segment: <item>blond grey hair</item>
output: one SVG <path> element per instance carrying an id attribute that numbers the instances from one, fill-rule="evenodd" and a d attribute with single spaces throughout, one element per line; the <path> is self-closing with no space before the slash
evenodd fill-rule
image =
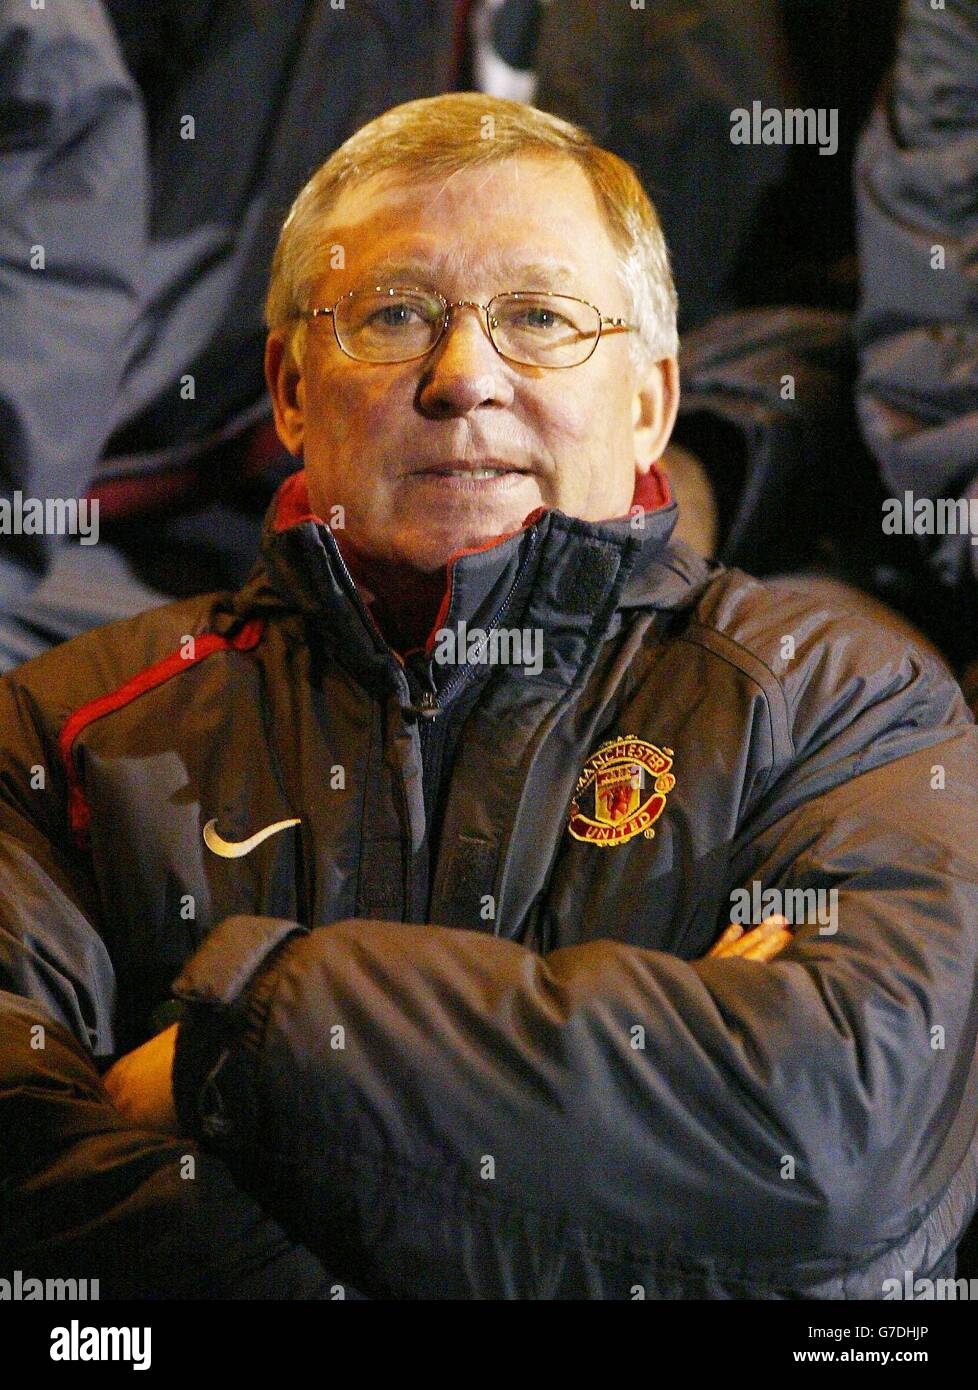
<path id="1" fill-rule="evenodd" d="M 572 159 L 588 177 L 618 257 L 618 273 L 637 332 L 630 340 L 631 357 L 638 368 L 678 352 L 677 297 L 660 220 L 635 171 L 626 161 L 596 145 L 582 128 L 531 106 L 474 92 L 460 92 L 415 100 L 390 109 L 355 132 L 314 173 L 296 197 L 282 227 L 274 257 L 264 313 L 269 330 L 284 330 L 287 353 L 296 364 L 301 363 L 305 344 L 305 320 L 312 284 L 323 269 L 324 250 L 320 232 L 343 188 L 382 173 L 432 179 L 519 156 Z"/>

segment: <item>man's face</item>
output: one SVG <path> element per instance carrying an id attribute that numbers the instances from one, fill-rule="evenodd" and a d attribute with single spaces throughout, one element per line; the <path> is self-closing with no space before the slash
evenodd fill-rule
<path id="1" fill-rule="evenodd" d="M 354 361 L 339 350 L 329 315 L 309 322 L 303 368 L 298 378 L 284 366 L 280 335 L 271 334 L 265 362 L 280 435 L 287 448 L 304 456 L 311 504 L 321 516 L 342 504 L 346 536 L 357 551 L 378 561 L 429 572 L 441 567 L 451 553 L 520 527 L 528 513 L 542 504 L 591 521 L 627 514 L 637 475 L 662 455 L 674 418 L 678 392 L 674 358 L 637 376 L 624 333 L 605 333 L 588 362 L 565 370 L 515 364 L 499 356 L 488 337 L 483 313 L 457 307 L 444 336 L 426 357 L 393 365 Z M 630 317 L 617 273 L 615 252 L 587 178 L 573 162 L 520 158 L 434 180 L 410 181 L 377 175 L 343 191 L 322 231 L 323 269 L 313 287 L 311 307 L 332 306 L 347 290 L 378 285 L 418 286 L 439 291 L 445 299 L 485 302 L 502 291 L 535 289 L 573 295 L 596 305 L 604 316 Z M 505 471 L 487 480 L 433 471 L 450 463 L 461 470 L 479 465 Z M 343 247 L 343 268 L 330 269 L 332 247 Z"/>

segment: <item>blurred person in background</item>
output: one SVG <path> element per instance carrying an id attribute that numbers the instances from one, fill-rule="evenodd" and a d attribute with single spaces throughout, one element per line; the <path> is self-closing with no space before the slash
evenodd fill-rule
<path id="1" fill-rule="evenodd" d="M 180 595 L 241 581 L 253 557 L 267 500 L 291 463 L 275 439 L 262 370 L 261 301 L 280 218 L 311 170 L 361 123 L 398 101 L 446 90 L 455 76 L 454 0 L 243 0 L 77 0 L 36 9 L 19 0 L 0 0 L 0 503 L 28 499 L 98 499 L 98 544 L 6 527 L 0 535 L 0 669 L 6 669 L 81 630 Z"/>
<path id="2" fill-rule="evenodd" d="M 972 711 L 978 713 L 978 531 L 974 519 L 978 506 L 978 264 L 974 255 L 978 230 L 978 18 L 977 0 L 950 0 L 938 11 L 926 0 L 907 0 L 901 15 L 896 59 L 860 142 L 855 175 L 862 296 L 855 329 L 859 346 L 858 415 L 865 442 L 878 463 L 882 484 L 880 503 L 895 508 L 902 525 L 883 536 L 883 510 L 877 510 L 875 548 L 887 561 L 889 596 L 928 630 L 954 663 Z M 972 1277 L 978 1272 L 978 1222 L 966 1233 L 959 1251 L 959 1273 Z M 936 526 L 937 507 L 947 507 L 952 526 Z M 918 507 L 924 507 L 924 526 L 914 527 Z M 927 506 L 936 520 L 928 525 Z"/>
<path id="3" fill-rule="evenodd" d="M 909 0 L 903 12 L 896 62 L 860 143 L 856 175 L 862 294 L 857 324 L 859 351 L 858 412 L 864 438 L 879 466 L 887 497 L 898 502 L 899 526 L 877 541 L 901 576 L 902 599 L 935 634 L 961 672 L 973 708 L 978 709 L 978 533 L 978 515 L 978 263 L 975 252 L 978 229 L 978 3 L 974 0 L 950 0 L 938 11 L 926 0 Z M 951 526 L 929 522 L 927 508 L 950 503 Z M 876 512 L 876 536 L 883 531 L 883 512 Z"/>

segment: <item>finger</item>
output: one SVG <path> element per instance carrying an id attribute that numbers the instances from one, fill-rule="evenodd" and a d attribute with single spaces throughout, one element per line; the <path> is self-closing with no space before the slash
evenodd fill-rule
<path id="1" fill-rule="evenodd" d="M 790 932 L 780 929 L 778 931 L 768 934 L 762 939 L 750 946 L 741 953 L 744 959 L 768 961 L 774 958 L 790 944 L 793 939 Z"/>
<path id="2" fill-rule="evenodd" d="M 708 958 L 729 958 L 736 957 L 766 960 L 781 951 L 792 938 L 788 932 L 786 941 L 781 935 L 789 925 L 783 914 L 772 914 L 757 926 L 747 930 L 740 924 L 731 924 L 721 935 L 707 954 Z M 770 954 L 754 954 L 764 951 L 764 944 L 773 939 L 775 943 Z"/>
<path id="3" fill-rule="evenodd" d="M 777 928 L 784 928 L 789 925 L 786 917 L 781 914 L 775 914 L 764 919 L 756 930 L 759 931 L 771 931 Z"/>
<path id="4" fill-rule="evenodd" d="M 758 926 L 752 928 L 743 935 L 726 942 L 723 936 L 720 940 L 724 948 L 718 954 L 726 956 L 734 955 L 741 956 L 774 934 L 785 929 L 788 920 L 780 915 L 775 915 L 766 919 Z"/>
<path id="5" fill-rule="evenodd" d="M 742 925 L 734 923 L 729 925 L 724 931 L 707 954 L 708 956 L 712 956 L 724 954 L 724 949 L 743 935 L 744 929 Z"/>
<path id="6" fill-rule="evenodd" d="M 774 915 L 764 920 L 759 926 L 751 929 L 738 941 L 732 945 L 730 953 L 746 957 L 750 952 L 763 947 L 765 943 L 785 931 L 787 924 L 787 919 L 780 915 Z"/>
<path id="7" fill-rule="evenodd" d="M 112 1068 L 101 1077 L 102 1085 L 114 1101 L 118 1092 L 124 1088 L 124 1069 L 118 1061 Z"/>

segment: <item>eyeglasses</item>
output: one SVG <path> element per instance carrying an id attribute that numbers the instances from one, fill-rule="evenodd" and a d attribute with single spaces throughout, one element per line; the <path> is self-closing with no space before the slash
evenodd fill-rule
<path id="1" fill-rule="evenodd" d="M 346 355 L 358 361 L 391 364 L 423 357 L 437 345 L 447 328 L 453 308 L 470 307 L 484 314 L 488 335 L 496 351 L 508 360 L 521 365 L 567 368 L 587 362 L 605 331 L 634 332 L 634 326 L 617 317 L 604 317 L 596 306 L 578 298 L 535 291 L 515 291 L 495 295 L 486 305 L 471 301 L 448 301 L 439 293 L 419 288 L 379 286 L 349 291 L 331 307 L 315 308 L 302 316 L 311 319 L 331 315 L 337 344 Z"/>

